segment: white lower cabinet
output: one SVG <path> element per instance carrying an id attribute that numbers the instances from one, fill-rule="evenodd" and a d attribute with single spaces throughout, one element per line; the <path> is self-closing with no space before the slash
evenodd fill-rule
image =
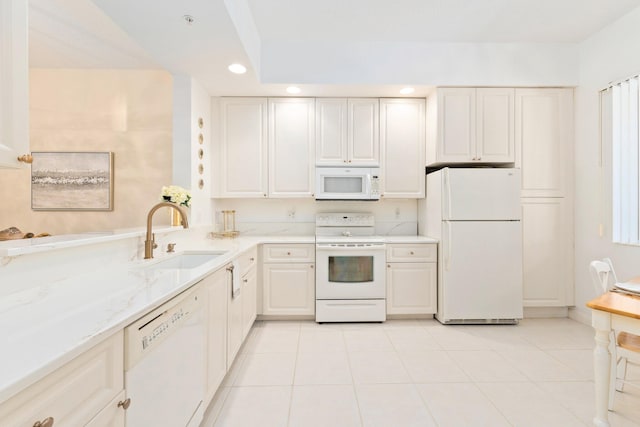
<path id="1" fill-rule="evenodd" d="M 246 337 L 254 323 L 257 315 L 257 276 L 256 267 L 252 268 L 242 276 L 242 302 L 243 306 L 242 315 L 242 331 L 243 339 Z"/>
<path id="2" fill-rule="evenodd" d="M 122 407 L 122 406 L 126 399 L 125 391 L 123 390 L 97 415 L 84 427 L 125 427 L 125 412 Z"/>
<path id="3" fill-rule="evenodd" d="M 52 417 L 54 426 L 83 426 L 88 424 L 92 426 L 124 426 L 124 409 L 118 406 L 119 398 L 124 398 L 124 365 L 123 332 L 121 331 L 102 342 L 0 405 L 0 419 L 3 426 L 20 426 L 31 427 Z"/>
<path id="4" fill-rule="evenodd" d="M 525 307 L 561 307 L 573 304 L 572 231 L 570 216 L 567 212 L 566 198 L 522 198 L 521 202 L 522 206 L 523 254 L 523 294 Z"/>
<path id="5" fill-rule="evenodd" d="M 243 312 L 242 289 L 240 283 L 240 293 L 234 296 L 232 291 L 234 284 L 234 280 L 240 280 L 237 274 L 233 274 L 232 264 L 224 268 L 231 276 L 227 290 L 228 311 L 227 316 L 227 369 L 230 368 L 243 342 L 243 325 L 242 318 Z"/>
<path id="6" fill-rule="evenodd" d="M 252 327 L 257 315 L 257 248 L 254 247 L 238 257 L 238 263 L 240 270 L 242 302 L 242 335 L 244 340 Z"/>
<path id="7" fill-rule="evenodd" d="M 315 315 L 315 258 L 314 245 L 310 244 L 290 245 L 271 244 L 263 246 L 263 315 Z"/>
<path id="8" fill-rule="evenodd" d="M 207 375 L 205 398 L 205 403 L 211 400 L 227 372 L 227 304 L 230 275 L 225 269 L 221 269 L 206 277 L 203 281 L 203 285 L 207 292 L 207 365 L 206 369 Z"/>
<path id="9" fill-rule="evenodd" d="M 386 302 L 388 315 L 401 314 L 435 314 L 437 307 L 437 246 L 433 244 L 387 244 L 387 266 L 386 281 L 387 291 Z"/>

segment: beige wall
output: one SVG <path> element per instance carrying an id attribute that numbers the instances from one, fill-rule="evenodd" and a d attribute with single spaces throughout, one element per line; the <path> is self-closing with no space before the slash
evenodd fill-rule
<path id="1" fill-rule="evenodd" d="M 32 211 L 30 199 L 30 169 L 0 171 L 0 230 L 14 225 L 25 232 L 60 234 L 144 226 L 148 209 L 158 200 L 162 185 L 172 184 L 172 76 L 165 71 L 134 70 L 31 69 L 30 74 L 30 151 L 111 151 L 115 153 L 114 170 L 114 210 L 109 212 L 54 212 Z M 159 211 L 157 223 L 167 223 L 168 214 Z"/>

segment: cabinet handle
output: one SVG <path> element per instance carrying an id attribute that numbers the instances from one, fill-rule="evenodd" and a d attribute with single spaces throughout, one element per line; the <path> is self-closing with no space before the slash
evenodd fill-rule
<path id="1" fill-rule="evenodd" d="M 22 155 L 17 157 L 17 161 L 25 163 L 30 164 L 33 162 L 33 158 L 31 154 L 24 154 Z M 48 417 L 47 420 L 49 419 Z"/>
<path id="2" fill-rule="evenodd" d="M 226 266 L 226 271 L 233 272 L 234 268 L 234 266 L 232 265 L 227 267 Z"/>
<path id="3" fill-rule="evenodd" d="M 410 251 L 410 255 L 414 255 L 414 251 Z"/>
<path id="4" fill-rule="evenodd" d="M 47 417 L 47 418 L 41 421 L 36 421 L 38 422 L 34 423 L 33 427 L 52 427 L 54 424 L 54 418 L 52 417 Z"/>
<path id="5" fill-rule="evenodd" d="M 291 252 L 287 252 L 287 255 L 290 256 L 291 254 Z"/>
<path id="6" fill-rule="evenodd" d="M 310 265 L 310 268 L 313 269 L 314 267 L 314 265 Z"/>
<path id="7" fill-rule="evenodd" d="M 389 265 L 388 263 L 387 268 L 391 268 L 390 263 Z"/>
<path id="8" fill-rule="evenodd" d="M 126 411 L 129 407 L 131 403 L 131 399 L 129 398 L 127 398 L 123 401 L 119 401 L 117 405 L 118 407 L 122 407 Z"/>
<path id="9" fill-rule="evenodd" d="M 255 261 L 255 258 L 251 257 L 249 260 L 252 262 Z"/>
<path id="10" fill-rule="evenodd" d="M 263 193 L 263 197 L 267 197 L 267 194 L 265 193 Z"/>
<path id="11" fill-rule="evenodd" d="M 248 279 L 243 279 L 244 284 L 245 283 L 248 283 Z"/>
<path id="12" fill-rule="evenodd" d="M 483 159 L 480 157 L 477 158 L 478 162 L 479 161 Z"/>

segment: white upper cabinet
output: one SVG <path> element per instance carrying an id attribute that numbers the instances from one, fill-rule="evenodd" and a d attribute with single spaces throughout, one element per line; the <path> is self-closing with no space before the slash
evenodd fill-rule
<path id="1" fill-rule="evenodd" d="M 22 164 L 16 158 L 29 152 L 28 111 L 28 2 L 23 0 L 3 0 L 0 4 L 0 168 L 16 168 Z"/>
<path id="2" fill-rule="evenodd" d="M 356 165 L 363 166 L 379 166 L 379 99 L 361 98 L 317 98 L 316 103 L 316 164 L 330 166 Z"/>
<path id="3" fill-rule="evenodd" d="M 564 197 L 567 193 L 567 183 L 571 169 L 569 160 L 571 155 L 573 131 L 573 90 L 565 88 L 549 89 L 516 89 L 515 104 L 516 118 L 515 122 L 516 136 L 516 146 L 518 151 L 516 165 L 522 169 L 522 197 Z"/>
<path id="4" fill-rule="evenodd" d="M 220 142 L 218 150 L 219 160 L 214 170 L 218 177 L 218 184 L 213 188 L 219 188 L 219 192 L 214 190 L 214 196 L 231 198 L 240 197 L 266 197 L 268 190 L 267 159 L 267 98 L 241 98 L 221 98 L 220 103 Z"/>
<path id="5" fill-rule="evenodd" d="M 514 101 L 515 90 L 510 88 L 477 88 L 476 93 L 476 161 L 487 163 L 510 163 L 515 162 Z"/>
<path id="6" fill-rule="evenodd" d="M 269 143 L 269 197 L 279 198 L 292 197 L 313 197 L 315 171 L 314 167 L 315 157 L 315 100 L 311 98 L 271 98 L 268 100 L 269 112 L 268 139 Z"/>
<path id="7" fill-rule="evenodd" d="M 421 99 L 380 99 L 380 140 L 382 181 L 381 186 L 381 196 L 387 198 L 422 198 L 425 194 L 425 101 Z"/>
<path id="8" fill-rule="evenodd" d="M 347 137 L 348 133 L 347 124 L 347 99 L 339 98 L 320 98 L 316 100 L 316 164 L 321 165 L 343 165 L 347 163 Z"/>
<path id="9" fill-rule="evenodd" d="M 429 97 L 427 109 L 427 164 L 474 163 L 511 163 L 515 161 L 514 106 L 514 88 L 439 88 L 435 94 Z"/>

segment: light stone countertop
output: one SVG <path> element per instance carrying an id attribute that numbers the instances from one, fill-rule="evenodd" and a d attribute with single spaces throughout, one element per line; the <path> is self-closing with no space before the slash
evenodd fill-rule
<path id="1" fill-rule="evenodd" d="M 258 244 L 273 243 L 315 243 L 315 236 L 244 236 L 233 239 L 210 239 L 196 243 L 188 251 L 227 251 L 196 268 L 187 270 L 177 269 L 163 270 L 145 269 L 150 265 L 168 259 L 141 260 L 125 263 L 119 268 L 74 275 L 14 293 L 0 299 L 0 335 L 4 340 L 0 366 L 0 404 L 65 364 L 95 345 L 192 286 L 211 273 L 222 267 L 243 252 Z M 421 236 L 385 236 L 387 243 L 437 243 L 437 240 Z"/>
<path id="2" fill-rule="evenodd" d="M 396 236 L 384 236 L 385 243 L 392 244 L 396 243 L 400 244 L 423 243 L 438 243 L 438 240 L 430 237 L 422 236 L 405 236 L 400 235 Z"/>

